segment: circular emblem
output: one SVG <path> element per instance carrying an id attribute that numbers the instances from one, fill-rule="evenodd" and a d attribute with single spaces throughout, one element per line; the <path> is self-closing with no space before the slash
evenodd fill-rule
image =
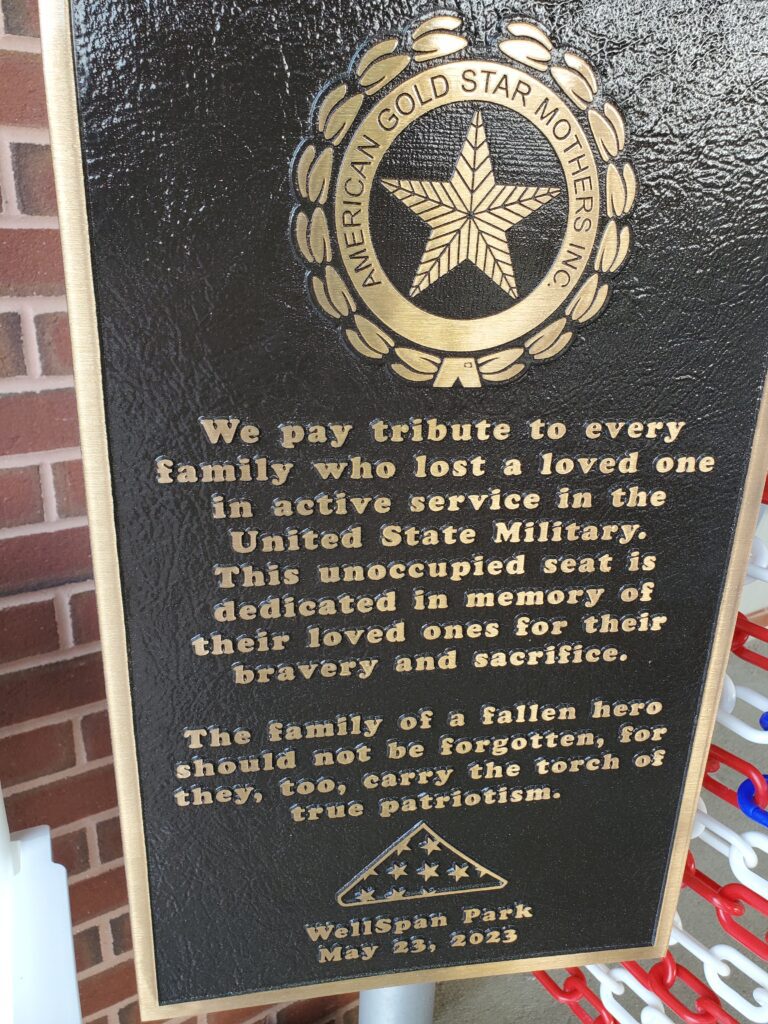
<path id="1" fill-rule="evenodd" d="M 603 96 L 594 68 L 579 54 L 557 50 L 539 25 L 511 21 L 493 47 L 471 47 L 457 15 L 434 15 L 418 21 L 408 32 L 371 42 L 353 61 L 348 73 L 322 91 L 313 108 L 313 135 L 301 144 L 292 167 L 297 204 L 292 219 L 296 248 L 308 268 L 308 290 L 321 312 L 338 322 L 349 345 L 366 358 L 386 361 L 393 372 L 408 381 L 442 387 L 496 384 L 518 379 L 529 365 L 554 358 L 567 348 L 578 326 L 596 317 L 609 301 L 609 278 L 623 266 L 630 249 L 630 229 L 624 222 L 635 201 L 636 179 L 632 166 L 622 158 L 626 132 L 619 110 Z"/>

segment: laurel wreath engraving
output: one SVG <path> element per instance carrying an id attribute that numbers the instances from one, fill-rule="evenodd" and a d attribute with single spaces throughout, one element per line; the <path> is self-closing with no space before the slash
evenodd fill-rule
<path id="1" fill-rule="evenodd" d="M 459 382 L 466 386 L 505 383 L 521 375 L 530 363 L 548 361 L 563 352 L 573 339 L 576 326 L 592 321 L 607 305 L 611 288 L 607 280 L 622 268 L 630 252 L 631 230 L 624 221 L 636 201 L 637 179 L 631 164 L 622 158 L 626 143 L 626 126 L 617 108 L 610 101 L 599 102 L 599 78 L 588 60 L 567 50 L 556 60 L 554 43 L 539 25 L 522 21 L 509 21 L 497 48 L 509 59 L 551 77 L 558 89 L 586 118 L 596 150 L 605 167 L 604 190 L 606 223 L 597 245 L 592 270 L 565 307 L 564 314 L 529 337 L 479 357 L 463 355 L 446 356 L 399 344 L 383 328 L 359 310 L 355 296 L 335 264 L 328 208 L 338 150 L 354 124 L 366 99 L 376 95 L 414 64 L 443 60 L 460 53 L 470 44 L 460 30 L 464 21 L 457 15 L 440 14 L 419 19 L 404 36 L 392 36 L 372 43 L 354 60 L 346 79 L 326 89 L 314 112 L 315 137 L 304 142 L 294 163 L 294 189 L 299 202 L 294 211 L 292 229 L 296 247 L 309 269 L 308 287 L 318 307 L 342 327 L 349 346 L 371 361 L 391 357 L 390 369 L 405 380 L 441 387 Z"/>

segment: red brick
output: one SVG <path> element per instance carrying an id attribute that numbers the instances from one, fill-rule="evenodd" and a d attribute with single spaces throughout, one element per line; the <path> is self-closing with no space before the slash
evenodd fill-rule
<path id="1" fill-rule="evenodd" d="M 73 594 L 70 600 L 70 609 L 74 640 L 76 644 L 85 644 L 99 640 L 99 629 L 95 591 L 91 590 Z"/>
<path id="2" fill-rule="evenodd" d="M 0 777 L 5 788 L 24 782 L 63 771 L 73 766 L 76 760 L 72 723 L 65 722 L 14 734 L 0 741 Z"/>
<path id="3" fill-rule="evenodd" d="M 244 1024 L 253 1020 L 256 1015 L 262 1010 L 267 1010 L 272 1006 L 278 1004 L 268 1004 L 264 1006 L 258 1006 L 235 1010 L 217 1012 L 208 1014 L 208 1024 Z"/>
<path id="4" fill-rule="evenodd" d="M 92 576 L 92 569 L 88 528 L 84 526 L 50 532 L 10 538 L 0 541 L 0 594 L 11 594 L 43 587 L 53 587 L 64 583 L 86 580 Z"/>
<path id="5" fill-rule="evenodd" d="M 0 663 L 9 663 L 34 655 L 57 650 L 59 643 L 54 605 L 53 600 L 49 600 L 11 607 L 0 610 Z"/>
<path id="6" fill-rule="evenodd" d="M 103 961 L 98 925 L 79 932 L 74 935 L 75 958 L 77 971 L 82 972 L 97 965 Z"/>
<path id="7" fill-rule="evenodd" d="M 90 865 L 87 836 L 83 828 L 54 837 L 52 841 L 54 863 L 63 865 L 66 869 L 68 876 L 72 877 L 88 869 Z"/>
<path id="8" fill-rule="evenodd" d="M 0 51 L 0 123 L 7 125 L 15 125 L 33 127 L 47 127 L 47 117 L 41 59 L 39 55 L 15 51 Z"/>
<path id="9" fill-rule="evenodd" d="M 118 1020 L 119 1024 L 141 1024 L 141 1018 L 139 1014 L 138 1002 L 133 1002 L 121 1008 L 118 1012 Z"/>
<path id="10" fill-rule="evenodd" d="M 17 454 L 77 446 L 79 442 L 75 394 L 73 389 L 58 389 L 33 393 L 7 395 L 0 398 L 0 436 L 2 447 L 0 454 Z"/>
<path id="11" fill-rule="evenodd" d="M 9 34 L 35 37 L 39 36 L 40 32 L 38 5 L 34 0 L 3 0 L 2 8 L 4 17 L 5 31 Z"/>
<path id="12" fill-rule="evenodd" d="M 24 525 L 42 521 L 44 515 L 39 470 L 36 465 L 10 469 L 0 470 L 0 528 Z"/>
<path id="13" fill-rule="evenodd" d="M 97 823 L 97 836 L 100 860 L 104 863 L 121 858 L 123 853 L 119 819 L 116 817 Z"/>
<path id="14" fill-rule="evenodd" d="M 59 232 L 53 229 L 0 229 L 0 293 L 8 295 L 58 295 L 64 293 L 64 279 Z M 3 55 L 0 50 L 0 61 Z"/>
<path id="15" fill-rule="evenodd" d="M 86 515 L 86 503 L 83 470 L 83 466 L 81 460 L 73 460 L 53 464 L 53 474 L 58 514 L 61 518 Z"/>
<path id="16" fill-rule="evenodd" d="M 43 824 L 56 828 L 108 810 L 116 805 L 116 790 L 112 765 L 107 765 L 88 772 L 66 778 L 7 797 L 6 804 L 11 831 L 23 829 Z"/>
<path id="17" fill-rule="evenodd" d="M 17 143 L 11 146 L 12 160 L 18 207 L 22 213 L 29 215 L 46 216 L 57 216 L 57 206 L 50 148 L 45 145 Z"/>
<path id="18" fill-rule="evenodd" d="M 67 375 L 73 372 L 71 345 L 68 320 L 66 313 L 57 312 L 38 315 L 35 319 L 35 323 L 39 353 L 43 372 L 50 375 Z"/>
<path id="19" fill-rule="evenodd" d="M 127 901 L 127 891 L 123 867 L 116 867 L 104 873 L 70 883 L 69 892 L 73 924 L 78 924 L 114 910 L 123 908 Z"/>
<path id="20" fill-rule="evenodd" d="M 312 1024 L 336 1010 L 349 1004 L 353 997 L 351 994 L 337 996 L 321 997 L 295 1003 L 278 1011 L 277 1018 L 277 1024 Z"/>
<path id="21" fill-rule="evenodd" d="M 133 962 L 129 960 L 123 963 L 79 981 L 81 1007 L 82 1017 L 87 1017 L 103 1009 L 125 1001 L 136 994 L 136 980 Z"/>
<path id="22" fill-rule="evenodd" d="M 132 949 L 132 940 L 129 917 L 128 914 L 124 914 L 110 921 L 110 926 L 112 937 L 113 952 L 117 956 L 124 954 Z"/>
<path id="23" fill-rule="evenodd" d="M 43 716 L 95 703 L 104 699 L 103 670 L 100 655 L 95 654 L 0 676 L 0 729 Z"/>
<path id="24" fill-rule="evenodd" d="M 85 717 L 82 722 L 82 732 L 88 760 L 97 760 L 111 755 L 111 746 L 107 713 L 105 711 L 92 714 Z"/>
<path id="25" fill-rule="evenodd" d="M 26 374 L 26 367 L 23 350 L 21 323 L 19 315 L 12 312 L 0 314 L 0 377 L 18 376 Z"/>

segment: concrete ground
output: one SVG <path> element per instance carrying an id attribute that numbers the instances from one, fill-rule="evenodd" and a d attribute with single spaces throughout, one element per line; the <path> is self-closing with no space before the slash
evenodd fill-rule
<path id="1" fill-rule="evenodd" d="M 487 979 L 444 983 L 438 986 L 434 1024 L 572 1024 L 576 1019 L 567 1008 L 556 1003 L 530 974 Z M 708 946 L 724 942 L 739 949 L 739 943 L 723 932 L 714 915 L 713 907 L 688 889 L 681 896 L 680 911 L 686 930 Z M 768 747 L 761 748 L 744 740 L 718 725 L 714 742 L 751 761 L 768 774 Z M 692 846 L 699 868 L 720 883 L 734 881 L 725 857 L 697 839 Z M 710 813 L 738 832 L 761 829 L 742 814 L 714 796 L 705 792 L 705 802 Z M 728 671 L 735 682 L 768 695 L 768 674 L 733 657 Z M 746 927 L 758 934 L 765 932 L 766 922 L 755 913 L 749 911 L 743 920 Z M 677 947 L 674 951 L 677 959 L 701 976 L 700 963 Z M 749 997 L 753 986 L 741 976 L 728 982 L 740 993 Z M 642 1003 L 631 995 L 624 1000 L 627 1007 L 638 1019 Z M 757 871 L 768 872 L 768 856 Z M 726 1006 L 737 1020 L 745 1019 L 741 1014 Z M 741 703 L 737 710 L 740 715 L 746 715 L 745 706 Z M 757 725 L 758 712 L 754 713 L 753 723 Z M 670 1011 L 670 1019 L 678 1020 Z"/>

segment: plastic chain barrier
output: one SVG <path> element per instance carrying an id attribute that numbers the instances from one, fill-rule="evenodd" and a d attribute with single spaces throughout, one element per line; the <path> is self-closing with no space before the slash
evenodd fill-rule
<path id="1" fill-rule="evenodd" d="M 768 900 L 768 880 L 757 872 L 760 852 L 768 854 L 768 832 L 751 831 L 739 834 L 709 814 L 703 801 L 700 800 L 694 826 L 693 839 L 699 839 L 726 857 L 736 879 Z"/>
<path id="2" fill-rule="evenodd" d="M 713 990 L 687 968 L 677 962 L 672 953 L 668 953 L 647 971 L 637 962 L 626 962 L 622 965 L 638 980 L 653 993 L 686 1024 L 741 1024 L 738 1020 L 725 1010 L 719 998 Z M 682 1000 L 683 993 L 680 989 L 687 989 L 689 995 L 693 994 L 694 1008 L 689 1008 Z M 680 996 L 673 990 L 679 985 Z"/>
<path id="3" fill-rule="evenodd" d="M 750 688 L 734 684 L 730 676 L 725 675 L 723 690 L 717 721 L 722 725 L 748 741 L 760 745 L 768 745 L 768 697 Z M 760 713 L 758 721 L 760 727 L 752 725 L 735 714 L 736 707 L 738 700 L 749 705 Z"/>
<path id="4" fill-rule="evenodd" d="M 768 918 L 768 900 L 741 883 L 730 883 L 719 885 L 697 868 L 693 855 L 689 853 L 684 878 L 684 885 L 690 888 L 714 907 L 718 919 L 724 930 L 763 960 L 768 960 L 768 942 L 762 937 L 754 935 L 735 919 L 744 915 L 746 908 L 750 907 Z"/>
<path id="5" fill-rule="evenodd" d="M 583 972 L 577 968 L 567 968 L 567 977 L 561 986 L 548 972 L 539 971 L 533 972 L 534 976 L 554 999 L 567 1006 L 576 1017 L 584 1024 L 617 1024 L 616 1020 L 609 1012 L 598 996 L 590 988 Z M 597 1013 L 594 1017 L 589 1009 L 580 1004 L 585 1001 Z"/>
<path id="6" fill-rule="evenodd" d="M 763 669 L 768 670 L 768 658 L 763 654 L 753 651 L 746 646 L 750 639 L 756 639 L 764 643 L 768 643 L 768 629 L 759 625 L 739 611 L 737 618 L 737 623 L 731 647 L 733 653 L 745 660 Z M 765 577 L 768 579 L 768 572 Z"/>
<path id="7" fill-rule="evenodd" d="M 750 798 L 755 809 L 762 812 L 768 807 L 768 781 L 755 766 L 734 754 L 714 744 L 710 748 L 703 787 L 730 804 L 749 813 L 741 804 L 740 795 L 744 790 L 745 784 L 749 786 Z M 737 790 L 731 789 L 722 782 L 714 777 L 723 766 L 729 767 L 744 777 L 744 781 Z M 761 823 L 768 825 L 768 814 L 763 813 Z"/>
<path id="8" fill-rule="evenodd" d="M 669 945 L 682 947 L 700 963 L 706 983 L 677 961 L 671 952 L 647 970 L 635 961 L 618 966 L 588 965 L 586 969 L 598 983 L 599 995 L 589 988 L 584 971 L 571 967 L 562 986 L 547 972 L 535 972 L 535 977 L 556 1000 L 567 1007 L 584 1024 L 673 1024 L 668 1011 L 687 1024 L 740 1024 L 722 1004 L 727 1004 L 752 1024 L 768 1024 L 768 972 L 739 949 L 722 943 L 709 948 L 686 930 L 678 914 Z M 694 857 L 689 855 L 683 883 L 712 905 L 723 929 L 762 960 L 768 960 L 768 938 L 755 935 L 738 922 L 748 906 L 768 917 L 768 881 L 758 870 L 760 852 L 768 854 L 768 831 L 737 832 L 710 814 L 701 800 L 692 835 L 726 857 L 737 882 L 720 885 L 697 868 Z M 712 745 L 703 787 L 768 829 L 768 778 L 749 762 L 716 745 Z M 756 691 L 736 684 L 727 675 L 718 719 L 721 724 L 749 742 L 768 745 L 768 698 Z M 768 642 L 768 631 L 739 614 L 732 647 L 734 653 L 768 671 L 768 658 L 745 647 L 750 638 Z M 768 580 L 768 547 L 756 537 L 749 573 L 753 578 Z M 738 700 L 759 711 L 759 728 L 734 714 Z M 725 766 L 744 776 L 736 791 L 714 776 Z M 751 1000 L 739 993 L 729 981 L 740 974 L 754 984 Z M 619 1001 L 630 990 L 643 1004 L 638 1017 Z M 763 495 L 763 504 L 768 506 L 768 479 Z"/>

